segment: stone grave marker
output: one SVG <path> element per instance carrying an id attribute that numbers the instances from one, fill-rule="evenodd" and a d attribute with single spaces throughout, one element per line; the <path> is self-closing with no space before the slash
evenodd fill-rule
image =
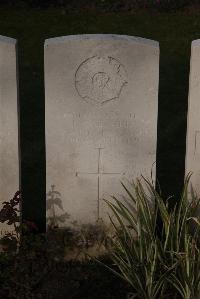
<path id="1" fill-rule="evenodd" d="M 16 45 L 17 41 L 14 39 L 2 36 L 0 36 L 0 191 L 0 208 L 2 208 L 2 202 L 10 200 L 14 196 L 15 192 L 19 190 L 19 167 L 18 144 L 18 106 L 17 83 L 16 53 Z M 10 231 L 12 228 L 6 224 L 0 223 L 0 227 L 1 235 L 5 233 L 6 231 Z"/>
<path id="2" fill-rule="evenodd" d="M 199 195 L 200 193 L 200 40 L 195 40 L 192 42 L 191 49 L 190 69 L 189 88 L 188 108 L 187 125 L 186 152 L 185 167 L 185 175 L 192 171 L 191 181 L 192 185 Z"/>
<path id="3" fill-rule="evenodd" d="M 82 223 L 95 223 L 99 218 L 107 222 L 107 215 L 110 211 L 102 199 L 105 198 L 110 199 L 110 195 L 120 196 L 124 192 L 119 180 L 127 179 L 134 179 L 142 174 L 149 179 L 152 168 L 154 177 L 155 173 L 157 124 L 159 65 L 159 42 L 131 36 L 119 35 L 88 34 L 90 35 L 74 35 L 48 39 L 45 43 L 45 67 L 46 159 L 46 174 L 47 182 L 46 186 L 48 195 L 47 215 L 55 216 L 56 212 L 61 218 L 57 218 L 58 225 L 64 225 L 61 220 L 67 219 L 65 223 L 75 221 Z"/>

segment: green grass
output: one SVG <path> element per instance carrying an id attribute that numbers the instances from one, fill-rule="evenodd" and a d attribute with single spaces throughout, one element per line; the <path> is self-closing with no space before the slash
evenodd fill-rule
<path id="1" fill-rule="evenodd" d="M 128 283 L 132 289 L 134 296 L 130 298 L 153 299 L 163 299 L 172 298 L 195 299 L 200 298 L 200 277 L 199 273 L 200 265 L 200 258 L 199 254 L 200 246 L 200 224 L 197 212 L 199 209 L 199 198 L 193 192 L 188 198 L 188 189 L 190 178 L 190 174 L 188 174 L 178 203 L 171 210 L 168 204 L 168 200 L 161 197 L 155 190 L 151 182 L 147 181 L 145 178 L 122 184 L 126 193 L 124 202 L 113 196 L 113 201 L 106 201 L 114 215 L 110 219 L 114 229 L 114 238 L 111 239 L 111 249 L 110 254 L 113 264 L 117 266 L 117 270 L 104 264 L 104 266 L 110 270 L 117 276 Z M 163 224 L 158 230 L 158 219 L 160 216 Z"/>
<path id="2" fill-rule="evenodd" d="M 191 41 L 200 37 L 200 19 L 198 14 L 188 15 L 182 12 L 174 13 L 142 12 L 132 13 L 70 13 L 63 15 L 61 9 L 33 10 L 0 7 L 0 34 L 18 39 L 19 59 L 19 71 L 21 118 L 21 134 L 23 141 L 21 145 L 22 157 L 22 183 L 27 200 L 23 207 L 30 207 L 30 202 L 33 202 L 29 218 L 39 217 L 37 221 L 42 221 L 38 213 L 38 205 L 45 196 L 45 166 L 44 161 L 45 157 L 44 146 L 44 99 L 43 76 L 43 45 L 46 38 L 65 35 L 91 33 L 107 33 L 133 35 L 156 40 L 160 42 L 161 55 L 160 60 L 159 114 L 158 125 L 158 166 L 157 173 L 164 194 L 178 194 L 182 188 L 184 172 L 186 119 L 190 52 Z M 45 203 L 43 199 L 43 205 L 41 215 L 45 210 Z"/>

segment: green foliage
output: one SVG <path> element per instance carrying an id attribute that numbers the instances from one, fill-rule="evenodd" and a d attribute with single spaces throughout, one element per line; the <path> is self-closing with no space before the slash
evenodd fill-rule
<path id="1" fill-rule="evenodd" d="M 10 225 L 11 229 L 10 232 L 5 233 L 0 239 L 0 243 L 2 250 L 14 254 L 19 248 L 21 240 L 21 236 L 22 230 L 24 234 L 31 234 L 39 231 L 38 230 L 38 229 L 34 222 L 28 220 L 24 220 L 23 223 L 20 220 L 20 212 L 21 196 L 21 192 L 17 191 L 13 197 L 13 198 L 8 201 L 2 202 L 3 206 L 1 210 L 0 211 L 0 223 L 6 223 L 9 227 Z"/>
<path id="2" fill-rule="evenodd" d="M 198 299 L 200 296 L 200 257 L 199 253 L 200 247 L 200 229 L 199 214 L 198 216 L 200 202 L 191 188 L 191 199 L 188 198 L 188 187 L 190 175 L 188 175 L 185 181 L 185 185 L 179 202 L 174 207 L 173 211 L 169 212 L 166 205 L 162 205 L 159 209 L 162 214 L 162 218 L 164 225 L 162 252 L 163 250 L 162 261 L 168 266 L 176 263 L 174 270 L 167 279 L 170 284 L 178 291 L 182 298 L 187 299 Z M 163 203 L 159 199 L 158 204 Z"/>
<path id="3" fill-rule="evenodd" d="M 184 8 L 186 5 L 191 4 L 197 3 L 197 1 L 181 0 L 148 0 L 150 1 L 146 1 L 147 6 L 148 7 L 153 7 L 158 9 L 159 10 L 167 11 L 174 10 L 178 10 Z M 145 1 L 139 1 L 144 3 Z"/>
<path id="4" fill-rule="evenodd" d="M 129 184 L 129 186 L 122 184 L 128 196 L 125 203 L 123 203 L 115 197 L 113 197 L 114 203 L 110 201 L 106 201 L 114 215 L 110 219 L 116 234 L 116 238 L 112 240 L 112 248 L 111 257 L 117 269 L 105 265 L 107 268 L 127 282 L 133 288 L 132 298 L 152 299 L 161 298 L 171 298 L 198 299 L 200 296 L 200 237 L 199 233 L 200 225 L 199 219 L 195 214 L 199 206 L 199 200 L 192 191 L 191 194 L 191 200 L 188 199 L 188 187 L 190 176 L 189 174 L 186 178 L 184 187 L 181 198 L 177 202 L 173 209 L 169 209 L 169 198 L 165 201 L 158 193 L 150 182 L 143 178 L 144 182 L 144 187 L 139 179 Z M 161 235 L 158 234 L 157 226 L 158 222 L 158 216 L 162 221 Z"/>
<path id="5" fill-rule="evenodd" d="M 19 0 L 0 0 L 0 4 L 18 7 L 34 8 L 39 9 L 45 9 L 50 7 L 54 7 L 63 8 L 70 10 L 84 10 L 88 8 L 99 9 L 103 9 L 109 11 L 113 11 L 120 10 L 124 11 L 137 9 L 138 7 L 147 8 L 155 8 L 167 10 L 175 9 L 179 9 L 183 8 L 186 4 L 195 4 L 199 2 L 198 0 L 139 0 L 70 0 L 72 1 L 66 0 Z"/>
<path id="6" fill-rule="evenodd" d="M 151 183 L 144 178 L 122 184 L 127 196 L 124 196 L 124 202 L 113 196 L 113 201 L 106 201 L 112 212 L 110 218 L 114 233 L 111 238 L 106 236 L 105 229 L 101 223 L 94 226 L 89 224 L 79 227 L 78 223 L 74 223 L 74 229 L 62 230 L 56 229 L 50 230 L 50 237 L 59 243 L 55 236 L 59 231 L 63 242 L 63 246 L 79 246 L 77 253 L 91 247 L 97 242 L 100 247 L 104 243 L 109 241 L 109 250 L 113 265 L 103 265 L 129 285 L 131 291 L 127 297 L 131 299 L 167 299 L 171 298 L 196 299 L 200 298 L 200 218 L 198 214 L 200 210 L 200 201 L 192 188 L 189 193 L 189 187 L 190 174 L 185 179 L 184 187 L 181 196 L 177 199 L 173 208 L 170 207 L 170 198 L 164 200 Z M 58 260 L 62 263 L 62 252 L 48 245 L 48 235 L 29 234 L 20 240 L 20 250 L 11 255 L 4 253 L 0 254 L 0 265 L 3 270 L 0 275 L 0 281 L 3 285 L 0 296 L 4 298 L 15 298 L 22 295 L 30 296 L 45 282 L 52 267 Z M 15 196 L 15 200 L 6 203 L 0 213 L 2 222 L 8 222 L 12 224 L 18 220 L 16 206 L 20 198 Z M 26 225 L 28 231 L 37 229 L 30 220 Z M 53 190 L 55 196 L 50 205 L 56 203 L 59 197 L 57 191 Z M 159 218 L 163 224 L 158 228 Z M 62 209 L 62 203 L 58 200 L 59 205 Z M 103 264 L 102 260 L 97 262 Z"/>
<path id="7" fill-rule="evenodd" d="M 59 223 L 63 223 L 68 219 L 70 218 L 70 215 L 66 212 L 58 216 L 57 214 L 56 216 L 56 212 L 55 208 L 56 206 L 63 211 L 64 211 L 62 203 L 61 196 L 60 192 L 59 192 L 55 190 L 55 185 L 51 185 L 51 189 L 47 194 L 46 205 L 46 209 L 47 211 L 50 210 L 51 215 L 47 217 L 47 222 L 49 227 L 52 228 L 57 228 L 59 225 Z"/>
<path id="8" fill-rule="evenodd" d="M 1 248 L 6 250 L 7 251 L 11 252 L 15 252 L 17 249 L 20 239 L 20 223 L 19 208 L 19 204 L 21 200 L 21 192 L 17 191 L 14 196 L 10 201 L 6 201 L 2 203 L 3 205 L 2 209 L 0 211 L 0 223 L 5 223 L 9 225 L 14 227 L 14 231 L 9 232 L 4 234 L 4 235 L 1 239 L 0 237 L 0 242 Z"/>

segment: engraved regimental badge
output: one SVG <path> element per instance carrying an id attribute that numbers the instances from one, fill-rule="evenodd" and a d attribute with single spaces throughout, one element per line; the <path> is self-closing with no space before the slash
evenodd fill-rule
<path id="1" fill-rule="evenodd" d="M 104 57 L 94 56 L 82 62 L 78 68 L 75 74 L 75 86 L 78 93 L 80 97 L 86 101 L 94 104 L 101 105 L 112 100 L 118 99 L 123 88 L 127 83 L 127 75 L 126 71 L 124 67 L 117 59 L 110 57 Z"/>

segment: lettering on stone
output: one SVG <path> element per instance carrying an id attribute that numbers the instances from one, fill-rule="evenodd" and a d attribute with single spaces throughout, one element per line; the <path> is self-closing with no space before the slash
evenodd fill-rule
<path id="1" fill-rule="evenodd" d="M 127 74 L 125 69 L 123 65 L 116 59 L 111 57 L 106 57 L 94 56 L 87 59 L 80 64 L 75 74 L 75 86 L 78 93 L 81 98 L 90 103 L 101 105 L 112 100 L 118 99 L 124 86 L 127 84 Z"/>

